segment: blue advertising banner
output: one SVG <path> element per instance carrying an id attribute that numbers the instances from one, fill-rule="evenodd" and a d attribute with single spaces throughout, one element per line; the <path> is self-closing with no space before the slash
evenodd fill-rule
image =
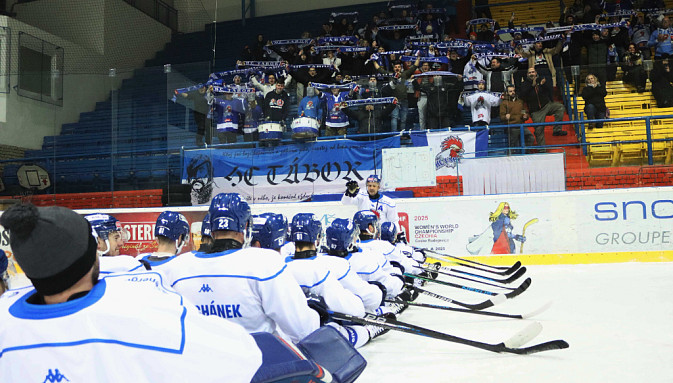
<path id="1" fill-rule="evenodd" d="M 208 204 L 214 195 L 224 192 L 236 192 L 242 194 L 250 202 L 256 203 L 287 202 L 306 200 L 315 194 L 338 193 L 343 191 L 348 180 L 363 181 L 371 172 L 380 174 L 381 164 L 381 150 L 385 148 L 400 148 L 400 137 L 394 137 L 373 141 L 337 140 L 279 146 L 272 148 L 238 149 L 203 149 L 184 152 L 182 182 L 192 185 L 192 205 Z"/>

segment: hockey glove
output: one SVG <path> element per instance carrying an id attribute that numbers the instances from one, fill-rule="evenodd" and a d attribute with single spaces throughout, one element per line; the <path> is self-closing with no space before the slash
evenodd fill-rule
<path id="1" fill-rule="evenodd" d="M 326 304 L 323 297 L 318 296 L 310 293 L 307 297 L 307 304 L 309 307 L 317 312 L 320 318 L 320 325 L 323 326 L 330 318 Z"/>
<path id="2" fill-rule="evenodd" d="M 397 235 L 396 242 L 401 242 L 405 244 L 408 244 L 405 232 L 402 229 Z"/>
<path id="3" fill-rule="evenodd" d="M 409 301 L 409 302 L 413 301 L 419 296 L 419 292 L 413 288 L 407 287 L 397 296 L 404 301 Z"/>
<path id="4" fill-rule="evenodd" d="M 345 195 L 349 197 L 356 197 L 359 191 L 359 186 L 356 180 L 351 180 L 347 182 L 346 186 L 347 190 L 346 189 Z"/>
<path id="5" fill-rule="evenodd" d="M 373 285 L 379 288 L 382 292 L 382 298 L 380 306 L 382 306 L 385 302 L 385 300 L 387 296 L 387 288 L 381 283 L 377 281 L 368 281 L 368 283 Z"/>

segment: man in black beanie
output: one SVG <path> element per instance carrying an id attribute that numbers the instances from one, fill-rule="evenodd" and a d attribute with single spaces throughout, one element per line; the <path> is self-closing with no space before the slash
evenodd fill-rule
<path id="1" fill-rule="evenodd" d="M 7 291 L 0 298 L 0 372 L 3 382 L 119 382 L 123 381 L 146 382 L 189 381 L 197 370 L 201 381 L 250 382 L 260 365 L 263 357 L 254 339 L 240 326 L 231 322 L 203 316 L 174 291 L 164 286 L 162 276 L 152 271 L 131 274 L 117 273 L 98 280 L 99 259 L 96 253 L 96 245 L 89 222 L 73 211 L 62 207 L 36 207 L 32 205 L 14 205 L 0 216 L 0 225 L 9 231 L 11 248 L 16 260 L 35 287 Z"/>

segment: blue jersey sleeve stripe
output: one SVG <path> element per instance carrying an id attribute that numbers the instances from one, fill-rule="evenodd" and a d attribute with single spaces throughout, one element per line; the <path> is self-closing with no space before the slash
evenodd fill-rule
<path id="1" fill-rule="evenodd" d="M 349 273 L 351 269 L 350 265 L 349 263 L 347 271 L 340 277 L 338 279 L 339 281 L 346 277 Z"/>
<path id="2" fill-rule="evenodd" d="M 171 287 L 173 287 L 178 283 L 185 280 L 200 278 L 239 278 L 256 280 L 261 282 L 273 279 L 280 275 L 286 269 L 287 265 L 285 265 L 275 274 L 265 278 L 261 278 L 252 276 L 241 275 L 231 274 L 209 274 L 195 275 L 187 277 L 177 279 L 172 283 Z"/>
<path id="3" fill-rule="evenodd" d="M 315 287 L 323 283 L 327 278 L 330 274 L 329 270 L 327 273 L 321 280 L 310 286 L 302 285 L 300 285 L 301 287 L 310 289 L 311 288 Z"/>
<path id="4" fill-rule="evenodd" d="M 150 350 L 155 351 L 176 354 L 182 354 L 184 350 L 186 340 L 185 333 L 185 326 L 186 308 L 183 307 L 181 318 L 181 340 L 179 348 L 175 348 L 161 347 L 128 342 L 112 339 L 107 339 L 93 338 L 70 342 L 44 343 L 11 347 L 0 350 L 0 358 L 9 352 L 42 348 L 72 347 L 87 344 L 97 343 L 110 344 L 115 344 L 127 347 Z"/>
<path id="5" fill-rule="evenodd" d="M 379 271 L 380 266 L 377 266 L 373 271 L 369 272 L 362 272 L 364 271 L 357 272 L 357 274 L 366 275 L 370 275 L 377 271 L 378 269 Z"/>

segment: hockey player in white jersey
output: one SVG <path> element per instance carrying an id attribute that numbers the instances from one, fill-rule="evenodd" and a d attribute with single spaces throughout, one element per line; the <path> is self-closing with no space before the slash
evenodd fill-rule
<path id="1" fill-rule="evenodd" d="M 400 229 L 399 220 L 395 201 L 389 197 L 379 193 L 380 189 L 381 177 L 375 174 L 371 174 L 366 180 L 366 191 L 360 191 L 357 181 L 353 180 L 347 182 L 345 192 L 341 199 L 342 204 L 349 204 L 357 206 L 358 211 L 369 210 L 375 213 L 381 222 L 393 222 L 401 236 L 403 238 L 404 234 Z M 407 239 L 401 238 L 405 241 Z"/>
<path id="2" fill-rule="evenodd" d="M 207 252 L 211 247 L 213 242 L 211 233 L 210 224 L 210 216 L 208 212 L 204 218 L 202 222 L 201 231 L 201 242 L 199 247 L 198 252 Z"/>
<path id="3" fill-rule="evenodd" d="M 404 243 L 397 240 L 398 237 L 396 227 L 391 222 L 384 222 L 380 228 L 380 239 L 374 238 L 370 240 L 361 240 L 360 246 L 364 248 L 375 249 L 382 252 L 391 263 L 401 269 L 402 273 L 408 273 L 416 275 L 423 271 L 419 268 L 423 261 L 420 262 L 413 257 L 414 249 Z M 418 253 L 417 257 L 423 257 L 422 253 Z"/>
<path id="4" fill-rule="evenodd" d="M 97 241 L 97 253 L 101 257 L 100 264 L 100 274 L 105 275 L 117 272 L 128 272 L 142 269 L 143 265 L 133 257 L 124 255 L 120 255 L 120 247 L 124 244 L 127 237 L 126 231 L 122 228 L 120 223 L 114 216 L 101 213 L 96 213 L 83 216 L 90 223 Z"/>
<path id="5" fill-rule="evenodd" d="M 285 262 L 297 281 L 307 295 L 317 296 L 324 299 L 325 304 L 329 310 L 362 317 L 365 313 L 365 309 L 362 300 L 341 285 L 336 274 L 332 274 L 327 264 L 317 259 L 317 248 L 322 238 L 322 223 L 311 213 L 299 213 L 293 217 L 290 227 L 290 241 L 294 242 L 296 251 L 292 257 L 286 257 Z"/>
<path id="6" fill-rule="evenodd" d="M 190 231 L 189 224 L 185 217 L 181 213 L 170 211 L 164 211 L 159 216 L 156 222 L 154 235 L 158 247 L 156 252 L 138 255 L 137 258 L 142 263 L 147 263 L 152 269 L 159 268 L 164 264 L 176 257 L 181 251 L 184 245 L 188 243 Z"/>
<path id="7" fill-rule="evenodd" d="M 286 243 L 286 239 L 288 226 L 288 220 L 281 214 L 277 214 L 268 212 L 253 216 L 252 243 L 251 241 L 252 246 L 270 249 L 280 252 L 281 247 Z"/>
<path id="8" fill-rule="evenodd" d="M 6 292 L 0 299 L 0 374 L 2 382 L 147 382 L 185 382 L 193 380 L 196 373 L 200 382 L 250 382 L 262 362 L 261 353 L 254 340 L 241 326 L 231 322 L 202 316 L 178 294 L 164 286 L 158 273 L 150 271 L 137 274 L 115 274 L 99 280 L 98 274 L 99 258 L 96 253 L 97 243 L 86 220 L 71 210 L 60 207 L 35 208 L 31 205 L 15 205 L 0 216 L 0 223 L 10 232 L 10 244 L 16 260 L 34 286 Z"/>
<path id="9" fill-rule="evenodd" d="M 249 204 L 237 193 L 221 193 L 212 199 L 209 210 L 212 236 L 214 241 L 211 249 L 205 253 L 200 252 L 183 254 L 165 265 L 162 271 L 175 289 L 196 305 L 203 315 L 216 316 L 238 323 L 251 332 L 275 332 L 277 327 L 295 343 L 320 327 L 319 314 L 310 308 L 301 289 L 290 273 L 286 269 L 286 265 L 276 252 L 266 249 L 248 248 L 251 239 L 252 219 Z"/>
<path id="10" fill-rule="evenodd" d="M 354 216 L 353 221 L 355 225 L 359 230 L 359 241 L 358 245 L 361 251 L 378 256 L 385 260 L 379 265 L 387 273 L 396 277 L 402 282 L 402 286 L 398 292 L 404 300 L 413 300 L 419 294 L 411 290 L 403 289 L 405 280 L 402 275 L 405 271 L 405 266 L 400 263 L 401 260 L 409 269 L 413 268 L 413 264 L 417 264 L 416 262 L 401 254 L 401 252 L 388 242 L 379 240 L 380 228 L 378 221 L 378 217 L 373 212 L 365 210 L 357 212 Z"/>
<path id="11" fill-rule="evenodd" d="M 387 298 L 393 298 L 400 294 L 404 286 L 403 279 L 392 275 L 391 273 L 398 273 L 398 270 L 393 268 L 383 255 L 383 254 L 362 249 L 342 242 L 337 244 L 337 240 L 341 241 L 341 237 L 337 237 L 331 234 L 327 238 L 327 246 L 329 250 L 329 254 L 342 256 L 349 261 L 351 266 L 362 279 L 368 282 L 373 281 L 380 283 Z M 359 229 L 356 224 L 352 221 L 344 219 L 335 219 L 328 230 L 336 230 L 343 231 L 345 227 L 351 226 L 354 228 L 347 231 L 355 230 L 353 235 L 357 240 Z M 344 246 L 350 246 L 346 250 L 342 250 Z M 368 213 L 375 217 L 373 213 Z"/>

